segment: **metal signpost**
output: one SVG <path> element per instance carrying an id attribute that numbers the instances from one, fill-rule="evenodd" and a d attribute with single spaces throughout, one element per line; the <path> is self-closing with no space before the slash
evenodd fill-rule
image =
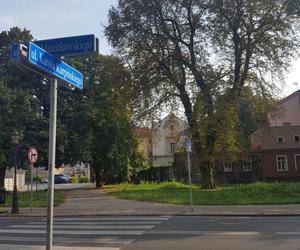
<path id="1" fill-rule="evenodd" d="M 191 173 L 190 154 L 192 151 L 192 141 L 193 140 L 189 139 L 187 141 L 187 151 L 188 167 L 188 172 L 189 186 L 190 200 L 191 212 L 193 212 L 193 203 L 192 188 Z"/>
<path id="2" fill-rule="evenodd" d="M 27 154 L 29 163 L 30 163 L 31 167 L 31 184 L 30 201 L 30 210 L 32 214 L 33 193 L 33 163 L 34 165 L 37 161 L 38 157 L 38 153 L 36 148 L 34 147 L 30 147 Z"/>
<path id="3" fill-rule="evenodd" d="M 27 45 L 20 43 L 16 43 L 12 45 L 10 54 L 11 60 L 19 63 L 23 66 L 35 72 L 51 79 L 50 104 L 50 120 L 49 143 L 48 179 L 48 194 L 47 217 L 47 224 L 46 249 L 51 250 L 53 242 L 53 214 L 54 192 L 54 174 L 55 160 L 56 138 L 57 103 L 57 92 L 58 84 L 68 88 L 74 89 L 74 87 L 81 89 L 83 88 L 83 75 L 78 71 L 56 57 L 57 56 L 73 58 L 72 57 L 92 55 L 98 53 L 98 39 L 93 35 L 88 35 L 86 36 L 69 37 L 63 38 L 38 41 Z M 41 48 L 36 44 L 40 44 L 44 49 Z"/>

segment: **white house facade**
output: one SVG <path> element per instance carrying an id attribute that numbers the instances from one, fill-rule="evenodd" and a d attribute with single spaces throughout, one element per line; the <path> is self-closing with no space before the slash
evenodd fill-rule
<path id="1" fill-rule="evenodd" d="M 174 154 L 177 148 L 184 146 L 186 138 L 186 131 L 188 126 L 186 122 L 175 115 L 175 114 L 171 113 L 153 126 L 152 143 L 152 161 L 153 167 L 172 166 L 174 159 Z"/>

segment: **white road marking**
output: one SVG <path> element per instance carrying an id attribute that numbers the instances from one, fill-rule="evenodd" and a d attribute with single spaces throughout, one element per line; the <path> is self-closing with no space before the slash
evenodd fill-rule
<path id="1" fill-rule="evenodd" d="M 300 232 L 275 232 L 275 234 L 280 235 L 300 235 Z"/>
<path id="2" fill-rule="evenodd" d="M 55 230 L 54 228 L 54 234 L 58 234 L 77 235 L 141 235 L 146 232 L 144 231 L 118 231 L 95 231 L 79 230 L 75 231 L 69 230 Z M 39 230 L 21 229 L 0 229 L 0 233 L 5 233 L 9 234 L 10 233 L 29 234 L 45 234 L 46 232 L 46 230 Z"/>
<path id="3" fill-rule="evenodd" d="M 83 243 L 88 241 L 89 243 L 100 244 L 129 244 L 135 240 L 127 238 L 125 239 L 117 237 L 109 237 L 93 238 L 63 237 L 54 237 L 53 239 L 54 243 Z M 40 237 L 33 236 L 29 237 L 11 236 L 0 236 L 0 241 L 5 242 L 3 241 L 24 242 L 40 242 L 41 244 L 45 244 L 45 238 L 44 236 Z"/>
<path id="4" fill-rule="evenodd" d="M 91 230 L 96 229 L 94 230 L 103 229 L 130 229 L 147 230 L 151 229 L 155 226 L 135 225 L 80 225 L 58 225 L 54 224 L 54 230 L 57 229 L 89 229 Z M 44 225 L 12 225 L 8 227 L 11 228 L 20 228 L 39 229 L 45 229 L 46 226 Z"/>
<path id="5" fill-rule="evenodd" d="M 167 216 L 157 217 L 121 217 L 115 216 L 117 217 L 103 217 L 105 218 L 99 217 L 79 217 L 81 218 L 76 217 L 60 218 L 54 218 L 54 221 L 111 221 L 109 220 L 116 221 L 132 221 L 130 220 L 137 221 L 148 221 L 148 220 L 166 221 L 170 219 L 172 217 Z M 46 219 L 43 219 L 43 221 L 46 221 Z"/>
<path id="6" fill-rule="evenodd" d="M 44 250 L 45 248 L 45 246 L 33 245 L 16 245 L 0 244 L 0 250 Z M 55 246 L 54 245 L 53 250 L 120 250 L 120 248 L 118 247 L 82 247 L 64 246 Z"/>
<path id="7" fill-rule="evenodd" d="M 192 231 L 174 230 L 163 231 L 155 230 L 151 230 L 153 231 L 144 232 L 147 234 L 154 234 L 173 235 L 230 235 L 244 236 L 249 235 L 261 235 L 261 233 L 256 231 Z"/>
<path id="8" fill-rule="evenodd" d="M 147 222 L 135 221 L 134 222 L 126 221 L 117 222 L 115 221 L 111 222 L 103 221 L 96 222 L 92 221 L 88 222 L 83 222 L 65 221 L 56 221 L 54 225 L 157 225 L 163 223 L 160 221 L 145 221 Z M 29 222 L 25 224 L 32 225 L 46 225 L 46 222 Z"/>

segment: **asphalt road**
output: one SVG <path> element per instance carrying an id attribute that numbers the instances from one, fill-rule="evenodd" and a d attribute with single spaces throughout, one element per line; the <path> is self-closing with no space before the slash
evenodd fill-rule
<path id="1" fill-rule="evenodd" d="M 300 217 L 212 217 L 190 216 L 116 216 L 110 217 L 106 216 L 88 217 L 63 217 L 55 218 L 54 227 L 54 249 L 109 250 L 128 249 L 132 250 L 163 249 L 197 249 L 206 250 L 211 249 L 233 250 L 254 249 L 271 250 L 282 249 L 289 250 L 300 249 Z M 45 218 L 0 218 L 0 250 L 19 249 L 31 250 L 44 249 L 45 235 Z"/>

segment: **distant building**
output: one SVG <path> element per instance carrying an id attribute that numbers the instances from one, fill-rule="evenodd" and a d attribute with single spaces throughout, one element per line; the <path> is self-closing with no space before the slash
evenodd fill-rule
<path id="1" fill-rule="evenodd" d="M 171 179 L 175 176 L 174 157 L 176 150 L 185 145 L 186 135 L 186 131 L 188 126 L 186 122 L 172 113 L 167 116 L 158 122 L 153 124 L 152 128 L 134 128 L 134 132 L 137 137 L 139 141 L 139 149 L 150 164 L 151 167 L 150 172 L 148 171 L 144 173 L 146 177 L 145 179 L 149 180 L 160 181 L 164 180 Z"/>
<path id="2" fill-rule="evenodd" d="M 7 191 L 12 191 L 14 186 L 14 168 L 11 168 L 6 170 L 5 182 L 4 184 Z M 25 186 L 25 170 L 21 169 L 18 169 L 17 172 L 17 188 L 20 189 L 24 188 Z"/>
<path id="3" fill-rule="evenodd" d="M 177 117 L 175 114 L 171 113 L 153 126 L 153 151 L 153 166 L 155 167 L 168 166 L 172 166 L 174 159 L 174 154 L 177 148 L 184 146 L 186 138 L 187 122 Z"/>
<path id="4" fill-rule="evenodd" d="M 158 122 L 154 124 L 152 128 L 134 128 L 134 132 L 137 137 L 139 141 L 139 149 L 150 164 L 152 171 L 150 174 L 153 177 L 147 177 L 153 180 L 163 180 L 173 178 L 175 174 L 173 166 L 174 160 L 174 154 L 178 148 L 183 147 L 185 143 L 186 137 L 186 130 L 188 126 L 186 122 L 172 113 L 167 116 Z"/>
<path id="5" fill-rule="evenodd" d="M 251 145 L 252 149 L 261 160 L 262 171 L 263 178 L 267 180 L 300 180 L 300 91 L 297 91 L 277 103 L 273 110 L 269 111 L 267 115 L 269 122 L 269 127 L 259 129 L 251 135 Z"/>
<path id="6" fill-rule="evenodd" d="M 152 129 L 143 127 L 135 127 L 134 129 L 134 133 L 138 140 L 138 148 L 139 150 L 147 161 L 151 163 L 152 157 Z"/>

